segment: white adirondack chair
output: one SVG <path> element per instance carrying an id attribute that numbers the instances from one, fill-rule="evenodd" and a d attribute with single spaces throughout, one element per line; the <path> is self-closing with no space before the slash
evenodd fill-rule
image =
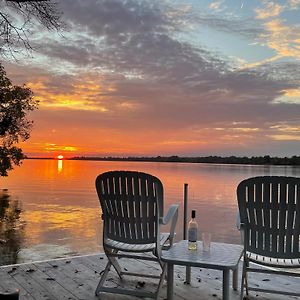
<path id="1" fill-rule="evenodd" d="M 130 171 L 111 171 L 99 175 L 96 180 L 96 188 L 102 209 L 103 219 L 103 247 L 108 259 L 108 261 L 95 292 L 96 296 L 100 293 L 115 293 L 154 298 L 158 299 L 159 293 L 165 277 L 166 268 L 164 263 L 160 259 L 162 249 L 171 246 L 173 242 L 175 228 L 178 216 L 178 205 L 172 205 L 167 213 L 166 217 L 163 217 L 164 200 L 163 195 L 163 186 L 160 180 L 152 175 L 140 172 Z M 142 290 L 137 290 L 118 288 L 112 288 L 105 286 L 105 281 L 111 266 L 113 266 L 120 278 L 124 275 L 159 278 L 158 288 L 155 293 Z M 149 260 L 157 261 L 160 265 L 162 269 L 160 276 L 156 276 L 147 274 L 133 273 L 122 270 L 116 258 L 121 258 Z M 171 223 L 170 228 L 170 233 L 160 233 L 161 225 Z"/>
<path id="2" fill-rule="evenodd" d="M 296 273 L 290 270 L 296 268 L 300 268 L 300 246 L 299 242 L 300 228 L 300 178 L 277 176 L 264 176 L 250 178 L 243 181 L 237 186 L 237 194 L 242 234 L 244 242 L 244 255 L 243 272 L 241 286 L 241 295 L 240 299 L 243 299 L 244 288 L 246 288 L 246 293 L 248 296 L 248 290 L 279 294 L 300 296 L 300 287 L 299 292 L 273 290 L 269 290 L 257 287 L 248 287 L 247 272 L 276 273 L 280 275 L 284 275 L 300 277 L 300 272 Z M 273 267 L 271 268 L 264 268 L 254 267 L 250 262 L 263 266 Z"/>

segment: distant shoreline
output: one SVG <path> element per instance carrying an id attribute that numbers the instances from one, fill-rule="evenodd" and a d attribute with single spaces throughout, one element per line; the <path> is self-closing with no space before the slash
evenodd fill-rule
<path id="1" fill-rule="evenodd" d="M 84 156 L 68 158 L 64 158 L 64 160 L 77 160 L 100 161 L 123 161 L 146 162 L 165 162 L 188 163 L 200 163 L 223 164 L 233 164 L 256 165 L 279 165 L 300 166 L 300 156 L 284 157 L 271 157 L 268 155 L 264 156 L 241 157 L 235 156 L 230 156 L 226 157 L 216 156 L 194 157 L 165 156 L 147 157 L 90 157 Z M 26 159 L 48 159 L 57 160 L 57 158 L 49 157 L 26 157 Z"/>

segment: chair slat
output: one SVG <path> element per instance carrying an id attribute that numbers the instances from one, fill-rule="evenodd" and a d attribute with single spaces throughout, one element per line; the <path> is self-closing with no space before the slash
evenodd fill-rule
<path id="1" fill-rule="evenodd" d="M 273 230 L 272 234 L 270 235 L 272 236 L 271 241 L 271 256 L 275 256 L 276 258 L 277 249 L 277 245 L 278 245 L 277 241 L 278 237 L 278 234 L 276 234 L 276 230 L 278 229 L 279 220 L 278 219 L 278 211 L 279 207 L 278 200 L 278 187 L 277 183 L 273 182 L 271 186 L 271 201 L 272 205 L 271 216 L 271 227 Z"/>
<path id="2" fill-rule="evenodd" d="M 142 223 L 143 231 L 147 238 L 150 238 L 149 229 L 149 220 L 147 220 L 149 215 L 148 212 L 148 206 L 149 202 L 145 200 L 149 198 L 149 199 L 153 199 L 153 195 L 150 195 L 146 198 L 144 194 L 144 200 L 142 208 L 143 221 Z M 146 194 L 146 189 L 145 187 L 146 181 L 144 181 L 143 193 L 144 191 Z M 148 187 L 150 185 L 152 184 L 149 182 L 147 182 Z"/>
<path id="3" fill-rule="evenodd" d="M 292 243 L 294 231 L 294 214 L 296 206 L 295 207 L 296 187 L 294 184 L 289 184 L 287 189 L 288 195 L 287 199 L 288 203 L 287 211 L 286 216 L 286 253 L 293 252 Z"/>
<path id="4" fill-rule="evenodd" d="M 151 215 L 157 215 L 156 208 L 156 203 L 158 202 L 153 201 L 151 202 L 149 202 L 148 207 L 148 214 Z M 155 228 L 156 220 L 153 222 L 149 222 L 148 224 L 149 236 L 153 237 L 156 236 Z M 153 185 L 153 184 L 154 183 L 150 184 Z M 155 195 L 154 196 L 155 198 Z"/>
<path id="5" fill-rule="evenodd" d="M 135 211 L 135 215 L 136 231 L 136 235 L 137 239 L 142 239 L 143 237 L 143 227 L 142 229 L 143 216 L 141 212 L 143 203 L 142 204 L 142 199 L 140 195 L 135 195 L 134 199 Z"/>
<path id="6" fill-rule="evenodd" d="M 249 219 L 249 224 L 254 225 L 256 224 L 254 212 L 254 201 L 255 185 L 251 185 L 253 186 L 249 186 L 247 190 L 248 194 L 246 195 L 248 196 L 247 200 L 247 204 Z M 248 234 L 249 240 L 249 248 L 254 249 L 256 248 L 256 232 L 253 227 L 254 226 L 249 226 L 249 236 Z"/>
<path id="7" fill-rule="evenodd" d="M 296 201 L 295 218 L 294 225 L 293 244 L 293 252 L 296 253 L 300 253 L 300 247 L 299 249 L 300 243 L 300 203 L 300 184 L 297 184 L 296 187 L 296 198 L 295 196 Z"/>
<path id="8" fill-rule="evenodd" d="M 279 208 L 278 212 L 279 218 L 279 229 L 278 244 L 277 249 L 278 247 L 279 256 L 281 252 L 282 253 L 286 252 L 286 226 L 287 206 L 287 185 L 284 183 L 278 185 L 279 187 Z"/>
<path id="9" fill-rule="evenodd" d="M 128 202 L 129 213 L 130 217 L 129 218 L 130 230 L 131 236 L 131 240 L 136 240 L 137 238 L 136 234 L 136 230 L 135 223 L 136 225 L 135 218 L 135 203 L 132 198 L 132 200 Z M 128 184 L 132 187 L 133 182 L 133 180 L 131 177 Z M 134 192 L 133 187 L 131 190 L 133 194 Z"/>
<path id="10" fill-rule="evenodd" d="M 121 176 L 120 179 L 121 195 L 122 193 L 121 201 L 123 213 L 123 216 L 126 221 L 123 222 L 124 232 L 125 238 L 127 239 L 131 238 L 130 235 L 129 215 L 128 208 L 128 193 L 127 182 L 126 177 Z"/>
<path id="11" fill-rule="evenodd" d="M 264 229 L 265 234 L 264 239 L 264 248 L 267 253 L 270 253 L 271 249 L 271 235 L 269 229 L 270 231 L 271 225 L 271 219 L 270 221 L 271 215 L 270 211 L 271 207 L 270 190 L 271 188 L 270 183 L 266 182 L 263 185 L 263 203 L 265 208 L 262 208 L 264 220 Z"/>
<path id="12" fill-rule="evenodd" d="M 257 239 L 257 247 L 264 247 L 264 239 L 265 233 L 263 223 L 263 215 L 262 211 L 263 203 L 263 194 L 262 189 L 263 191 L 263 186 L 259 184 L 257 185 L 255 185 L 255 211 L 256 223 L 259 229 L 260 228 L 263 230 L 258 230 L 256 231 Z"/>

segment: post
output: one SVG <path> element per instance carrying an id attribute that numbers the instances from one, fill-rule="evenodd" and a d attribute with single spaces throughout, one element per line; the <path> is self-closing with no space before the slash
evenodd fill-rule
<path id="1" fill-rule="evenodd" d="M 186 182 L 184 185 L 184 210 L 183 227 L 183 239 L 186 240 L 188 239 L 187 234 L 187 227 L 188 209 L 188 185 Z M 190 266 L 186 266 L 186 284 L 190 284 L 191 280 L 191 268 Z"/>
<path id="2" fill-rule="evenodd" d="M 186 182 L 184 185 L 184 211 L 183 228 L 183 239 L 186 240 L 187 238 L 187 222 L 188 206 L 188 185 Z"/>

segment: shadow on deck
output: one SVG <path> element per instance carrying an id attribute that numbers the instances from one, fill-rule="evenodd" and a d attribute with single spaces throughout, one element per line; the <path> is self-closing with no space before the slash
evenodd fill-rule
<path id="1" fill-rule="evenodd" d="M 40 300 L 47 299 L 56 300 L 99 299 L 94 294 L 101 272 L 104 268 L 107 261 L 104 254 L 99 254 L 46 261 L 9 266 L 0 267 L 0 290 L 5 291 L 11 291 L 16 289 L 20 289 L 20 299 Z M 191 285 L 184 284 L 185 280 L 185 267 L 179 266 L 175 266 L 174 283 L 174 299 L 202 299 L 211 300 L 222 299 L 222 272 L 220 271 L 196 268 L 192 268 L 192 281 Z M 250 282 L 257 286 L 277 289 L 281 288 L 293 291 L 299 291 L 299 278 L 292 278 L 255 274 L 255 278 L 250 276 Z M 159 267 L 150 262 L 123 260 L 123 267 L 129 271 L 159 274 Z M 127 277 L 124 281 L 126 285 L 130 284 L 133 288 L 141 289 L 145 288 L 150 289 L 154 288 L 156 280 L 148 280 L 143 284 L 143 278 Z M 252 291 L 250 299 L 260 299 L 264 300 L 271 299 L 277 300 L 290 299 L 300 299 L 296 297 L 265 294 L 258 294 Z M 114 271 L 112 270 L 109 275 L 108 284 L 113 287 L 122 286 L 123 282 L 119 280 Z M 122 295 L 105 294 L 101 299 L 140 299 L 133 297 L 129 297 Z M 235 300 L 239 300 L 239 291 L 235 291 L 231 290 L 231 299 Z M 159 299 L 166 299 L 166 292 L 167 288 L 165 282 Z"/>

